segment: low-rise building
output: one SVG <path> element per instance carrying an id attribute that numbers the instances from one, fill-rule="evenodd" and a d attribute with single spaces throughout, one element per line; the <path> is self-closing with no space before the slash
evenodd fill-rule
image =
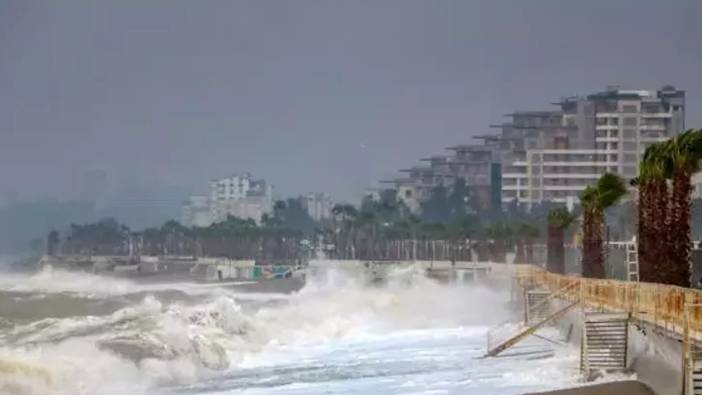
<path id="1" fill-rule="evenodd" d="M 208 227 L 212 222 L 209 199 L 207 196 L 199 195 L 195 195 L 190 197 L 188 201 L 183 204 L 181 215 L 181 222 L 184 226 L 193 227 Z"/>
<path id="2" fill-rule="evenodd" d="M 325 193 L 313 193 L 311 192 L 299 197 L 301 204 L 307 211 L 308 215 L 316 221 L 321 221 L 331 217 L 331 211 L 333 207 L 333 203 L 329 194 Z"/>

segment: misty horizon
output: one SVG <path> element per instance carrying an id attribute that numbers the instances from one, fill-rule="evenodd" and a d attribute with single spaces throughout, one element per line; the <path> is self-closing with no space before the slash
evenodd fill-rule
<path id="1" fill-rule="evenodd" d="M 1 146 L 0 194 L 21 201 L 47 197 L 69 200 L 81 198 L 86 172 L 105 171 L 112 189 L 123 189 L 130 184 L 156 189 L 181 188 L 196 193 L 205 189 L 209 179 L 247 171 L 270 181 L 283 197 L 310 191 L 330 192 L 337 200 L 355 201 L 379 180 L 425 156 L 444 152 L 444 147 L 469 141 L 513 110 L 543 110 L 560 97 L 595 92 L 609 85 L 655 89 L 669 83 L 688 92 L 687 125 L 699 125 L 702 81 L 698 74 L 700 25 L 693 22 L 702 12 L 700 2 L 682 1 L 671 4 L 631 1 L 549 5 L 519 2 L 384 2 L 324 3 L 214 2 L 194 8 L 188 2 L 144 3 L 23 2 L 3 1 L 0 72 L 0 129 L 4 142 Z"/>

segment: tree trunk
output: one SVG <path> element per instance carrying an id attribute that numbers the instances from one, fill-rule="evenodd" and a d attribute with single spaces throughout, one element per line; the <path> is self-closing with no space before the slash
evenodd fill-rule
<path id="1" fill-rule="evenodd" d="M 653 258 L 655 247 L 650 241 L 650 236 L 653 218 L 649 215 L 653 205 L 653 180 L 645 180 L 640 184 L 638 194 L 637 211 L 638 215 L 637 222 L 637 254 L 639 273 L 639 280 L 643 282 L 653 282 L 655 272 L 653 269 L 655 262 Z"/>
<path id="2" fill-rule="evenodd" d="M 529 264 L 534 264 L 534 240 L 529 238 L 530 239 L 527 239 L 525 243 L 526 263 Z"/>
<path id="3" fill-rule="evenodd" d="M 548 228 L 547 251 L 547 270 L 552 273 L 565 274 L 565 257 L 564 234 L 564 230 L 555 226 L 549 225 Z"/>
<path id="4" fill-rule="evenodd" d="M 690 174 L 685 171 L 678 171 L 674 173 L 673 181 L 671 221 L 668 235 L 670 240 L 670 258 L 666 263 L 670 268 L 670 275 L 667 279 L 668 284 L 676 285 L 686 287 L 690 286 L 691 237 L 690 219 L 691 201 L 690 195 L 691 191 Z"/>
<path id="5" fill-rule="evenodd" d="M 584 216 L 583 252 L 582 273 L 583 277 L 594 278 L 605 278 L 606 274 L 604 264 L 603 235 L 604 217 L 603 212 L 599 210 L 586 210 Z"/>
<path id="6" fill-rule="evenodd" d="M 520 238 L 520 239 L 517 240 L 517 249 L 515 258 L 514 263 L 520 264 L 523 263 L 528 263 L 526 257 L 524 240 Z"/>

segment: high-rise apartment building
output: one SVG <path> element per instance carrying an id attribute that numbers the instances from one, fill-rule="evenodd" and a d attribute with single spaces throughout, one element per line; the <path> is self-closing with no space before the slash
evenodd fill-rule
<path id="1" fill-rule="evenodd" d="M 547 201 L 563 203 L 578 202 L 579 194 L 589 185 L 606 172 L 616 173 L 629 180 L 638 174 L 638 165 L 646 148 L 651 145 L 668 139 L 684 130 L 685 93 L 670 86 L 657 90 L 627 90 L 612 88 L 588 96 L 567 98 L 558 103 L 561 107 L 562 127 L 567 128 L 567 134 L 558 133 L 551 136 L 542 148 L 527 150 L 524 160 L 513 162 L 507 165 L 509 171 L 505 171 L 503 185 L 503 202 L 516 201 L 529 206 Z"/>
<path id="2" fill-rule="evenodd" d="M 273 201 L 272 192 L 272 186 L 264 180 L 253 179 L 248 172 L 210 181 L 209 196 L 193 196 L 182 206 L 182 223 L 188 226 L 206 226 L 210 223 L 224 221 L 230 215 L 244 219 L 252 219 L 259 224 L 263 215 L 272 212 Z"/>
<path id="3" fill-rule="evenodd" d="M 614 87 L 590 95 L 565 98 L 557 103 L 558 109 L 545 111 L 518 111 L 506 115 L 510 120 L 490 127 L 498 129 L 500 133 L 475 136 L 483 144 L 461 145 L 449 148 L 454 155 L 427 158 L 428 165 L 401 170 L 408 176 L 384 182 L 392 184 L 398 193 L 398 197 L 415 210 L 437 185 L 450 186 L 460 177 L 476 191 L 481 191 L 481 199 L 495 205 L 515 202 L 526 207 L 545 202 L 577 204 L 581 192 L 606 172 L 616 173 L 628 180 L 637 175 L 638 165 L 646 148 L 652 144 L 665 140 L 685 130 L 685 92 L 669 86 L 656 90 L 631 90 Z"/>

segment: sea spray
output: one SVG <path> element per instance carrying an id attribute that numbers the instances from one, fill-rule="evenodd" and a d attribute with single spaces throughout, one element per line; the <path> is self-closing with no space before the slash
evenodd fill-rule
<path id="1" fill-rule="evenodd" d="M 307 362 L 301 359 L 292 372 L 321 369 L 318 374 L 335 376 L 343 372 L 325 370 L 323 361 L 314 361 L 315 355 L 322 355 L 342 343 L 355 347 L 364 344 L 402 344 L 415 338 L 430 344 L 448 336 L 481 338 L 489 325 L 505 319 L 505 293 L 474 285 L 469 287 L 441 284 L 425 277 L 422 269 L 409 265 L 385 271 L 386 281 L 382 286 L 369 282 L 362 264 L 334 264 L 330 262 L 316 262 L 305 287 L 293 295 L 239 293 L 234 289 L 202 284 L 142 284 L 84 273 L 46 270 L 35 275 L 0 281 L 0 298 L 26 299 L 40 293 L 48 299 L 62 297 L 84 309 L 66 317 L 41 311 L 25 311 L 23 317 L 0 329 L 0 351 L 5 361 L 10 360 L 45 374 L 34 378 L 20 370 L 2 378 L 5 386 L 34 385 L 21 389 L 29 394 L 72 394 L 119 393 L 142 394 L 168 388 L 197 388 L 200 383 L 221 385 L 257 366 L 269 366 L 277 360 L 288 361 L 291 353 L 310 353 Z M 308 380 L 306 373 L 284 375 L 270 380 Z M 459 347 L 448 354 L 477 352 Z M 363 368 L 356 373 L 347 370 L 341 377 L 362 374 Z M 431 369 L 431 359 L 421 363 L 422 369 Z M 401 363 L 386 360 L 388 368 Z M 377 351 L 369 349 L 363 352 L 375 356 Z M 348 367 L 361 363 L 362 357 Z M 47 385 L 46 375 L 52 380 Z"/>

